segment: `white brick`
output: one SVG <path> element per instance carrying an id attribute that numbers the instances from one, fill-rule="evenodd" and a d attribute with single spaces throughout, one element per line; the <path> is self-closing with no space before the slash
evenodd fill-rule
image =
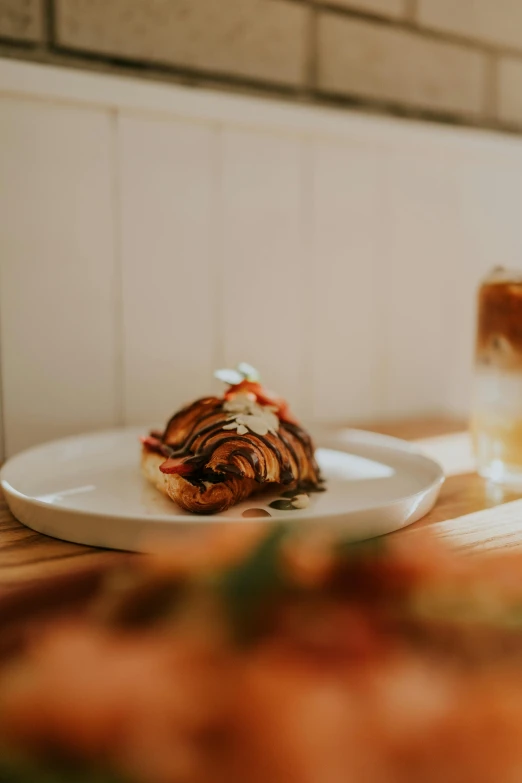
<path id="1" fill-rule="evenodd" d="M 421 24 L 441 31 L 453 33 L 478 41 L 497 45 L 522 49 L 522 0 L 418 0 L 418 20 Z"/>
<path id="2" fill-rule="evenodd" d="M 331 93 L 385 100 L 411 106 L 464 115 L 482 115 L 486 60 L 484 55 L 457 45 L 431 40 L 412 32 L 344 17 L 326 12 L 319 20 L 319 61 L 318 80 L 320 90 Z"/>
<path id="3" fill-rule="evenodd" d="M 320 0 L 320 2 L 374 14 L 392 18 L 399 18 L 406 15 L 406 0 Z"/>
<path id="4" fill-rule="evenodd" d="M 60 44 L 69 48 L 143 61 L 154 61 L 172 65 L 292 85 L 304 85 L 306 66 L 307 29 L 310 9 L 303 5 L 285 0 L 55 0 L 57 37 Z"/>
<path id="5" fill-rule="evenodd" d="M 497 110 L 498 118 L 505 122 L 522 125 L 522 61 L 511 58 L 504 58 L 499 62 L 497 74 L 498 79 L 497 84 Z"/>

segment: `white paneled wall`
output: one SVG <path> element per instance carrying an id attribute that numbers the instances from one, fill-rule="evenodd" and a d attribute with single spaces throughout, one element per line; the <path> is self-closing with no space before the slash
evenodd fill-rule
<path id="1" fill-rule="evenodd" d="M 296 408 L 302 407 L 303 364 L 308 349 L 306 323 L 309 314 L 305 305 L 306 290 L 309 280 L 309 249 L 303 229 L 305 224 L 303 175 L 308 162 L 305 158 L 305 143 L 298 138 L 231 129 L 223 131 L 221 151 L 222 163 L 219 215 L 221 223 L 222 259 L 221 312 L 220 327 L 225 365 L 232 366 L 245 359 L 261 369 L 266 380 L 282 394 L 296 401 Z"/>
<path id="2" fill-rule="evenodd" d="M 452 173 L 452 163 L 435 148 L 430 155 L 406 148 L 395 151 L 390 155 L 387 170 L 387 184 L 388 202 L 386 208 L 389 224 L 388 244 L 385 252 L 390 261 L 381 268 L 385 285 L 384 320 L 386 327 L 383 331 L 387 370 L 386 393 L 388 411 L 403 416 L 413 409 L 428 411 L 440 409 L 445 399 L 445 386 L 448 381 L 445 364 L 449 341 L 446 329 L 448 315 L 447 298 L 452 286 L 452 277 L 457 276 L 460 263 L 454 244 L 459 231 L 455 219 L 455 185 Z M 473 295 L 473 275 L 466 283 L 468 294 Z M 463 357 L 470 353 L 471 345 L 465 345 Z M 453 327 L 459 319 L 457 314 Z"/>
<path id="3" fill-rule="evenodd" d="M 122 285 L 124 422 L 134 424 L 163 420 L 171 409 L 195 393 L 196 389 L 205 390 L 210 382 L 218 355 L 216 314 L 220 281 L 219 260 L 216 256 L 218 225 L 216 179 L 217 143 L 215 129 L 172 120 L 122 115 L 119 122 L 119 143 L 120 259 Z"/>
<path id="4" fill-rule="evenodd" d="M 91 427 L 112 425 L 118 415 L 116 393 L 117 351 L 115 325 L 114 231 L 111 117 L 105 112 L 36 101 L 2 99 L 0 109 L 0 324 L 2 384 L 6 450 L 10 453 L 48 438 Z"/>
<path id="5" fill-rule="evenodd" d="M 369 418 L 384 414 L 387 404 L 383 385 L 384 357 L 382 346 L 384 324 L 382 306 L 384 293 L 382 277 L 387 250 L 385 227 L 382 222 L 387 158 L 379 148 L 357 144 L 348 145 L 322 140 L 314 144 L 311 218 L 313 229 L 312 285 L 309 305 L 312 330 L 308 329 L 308 358 L 312 360 L 313 416 L 320 419 L 345 419 L 351 415 L 357 418 Z"/>
<path id="6" fill-rule="evenodd" d="M 303 417 L 325 420 L 357 420 L 442 411 L 465 412 L 468 403 L 475 285 L 486 269 L 499 263 L 522 266 L 522 140 L 512 137 L 375 118 L 0 60 L 0 349 L 2 418 L 6 454 L 55 436 L 124 423 L 161 422 L 182 402 L 215 389 L 212 369 L 246 360 L 259 366 L 268 384 L 289 397 Z"/>

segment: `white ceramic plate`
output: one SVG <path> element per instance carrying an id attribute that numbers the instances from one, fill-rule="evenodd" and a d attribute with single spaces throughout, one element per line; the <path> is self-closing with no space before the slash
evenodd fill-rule
<path id="1" fill-rule="evenodd" d="M 443 480 L 442 470 L 436 462 L 418 453 L 407 442 L 358 430 L 343 430 L 320 440 L 317 456 L 327 481 L 327 492 L 312 494 L 309 507 L 301 510 L 281 511 L 267 507 L 280 494 L 263 494 L 249 499 L 225 512 L 209 517 L 194 515 L 184 511 L 163 496 L 141 477 L 139 465 L 139 435 L 143 430 L 127 429 L 97 433 L 65 439 L 31 449 L 9 460 L 0 473 L 1 484 L 13 515 L 32 529 L 54 537 L 88 545 L 142 551 L 154 549 L 158 542 L 223 521 L 244 524 L 243 511 L 254 508 L 268 510 L 272 518 L 298 524 L 317 523 L 334 525 L 353 538 L 371 537 L 396 530 L 420 518 L 434 506 Z"/>

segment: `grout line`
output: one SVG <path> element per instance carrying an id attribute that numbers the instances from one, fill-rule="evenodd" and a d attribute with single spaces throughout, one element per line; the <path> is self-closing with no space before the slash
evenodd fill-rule
<path id="1" fill-rule="evenodd" d="M 113 244 L 113 294 L 114 312 L 113 331 L 115 363 L 115 383 L 114 387 L 115 397 L 115 405 L 114 416 L 116 426 L 123 426 L 125 422 L 125 352 L 124 329 L 123 280 L 122 231 L 121 176 L 122 172 L 119 127 L 119 114 L 117 110 L 112 110 L 110 115 L 111 119 L 111 186 L 112 208 Z"/>
<path id="2" fill-rule="evenodd" d="M 50 63 L 60 62 L 74 66 L 96 70 L 109 71 L 156 80 L 168 80 L 175 76 L 180 83 L 192 86 L 199 86 L 206 83 L 227 84 L 231 86 L 246 86 L 263 94 L 270 92 L 286 95 L 299 94 L 304 85 L 285 81 L 274 81 L 223 71 L 217 71 L 203 68 L 199 69 L 181 64 L 127 57 L 73 49 L 62 45 L 58 45 L 44 49 Z M 29 54 L 31 50 L 25 49 L 24 53 Z"/>
<path id="3" fill-rule="evenodd" d="M 404 27 L 408 25 L 408 21 L 405 13 L 399 16 L 389 15 L 378 11 L 360 8 L 349 5 L 340 4 L 338 0 L 321 0 L 318 4 L 319 10 L 341 16 L 354 18 L 371 23 L 376 23 L 380 25 L 394 27 Z"/>
<path id="4" fill-rule="evenodd" d="M 0 33 L 0 44 L 10 47 L 14 50 L 24 54 L 29 54 L 36 51 L 47 51 L 47 47 L 36 41 L 15 39 L 10 36 Z"/>

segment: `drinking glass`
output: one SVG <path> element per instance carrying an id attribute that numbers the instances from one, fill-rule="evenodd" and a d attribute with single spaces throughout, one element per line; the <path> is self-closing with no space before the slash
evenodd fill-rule
<path id="1" fill-rule="evenodd" d="M 481 284 L 478 293 L 478 305 L 473 398 L 471 429 L 479 473 L 491 481 L 504 485 L 522 488 L 522 271 L 517 272 L 497 267 Z"/>

